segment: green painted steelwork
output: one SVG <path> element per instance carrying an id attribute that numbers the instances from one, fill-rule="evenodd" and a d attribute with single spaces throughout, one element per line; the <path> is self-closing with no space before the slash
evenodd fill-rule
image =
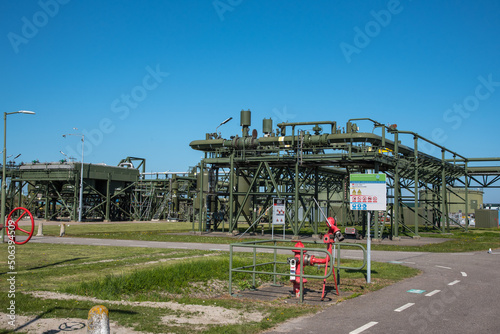
<path id="1" fill-rule="evenodd" d="M 304 266 L 301 264 L 301 271 L 293 275 L 300 277 L 300 302 L 303 303 L 303 278 L 328 279 L 333 273 L 333 267 L 337 270 L 336 276 L 340 283 L 340 269 L 351 270 L 363 270 L 367 263 L 367 255 L 366 250 L 361 244 L 345 243 L 339 243 L 333 244 L 336 248 L 331 255 L 325 248 L 319 248 L 313 246 L 324 245 L 323 243 L 301 241 L 303 244 L 312 246 L 301 247 L 279 246 L 279 244 L 288 243 L 291 241 L 276 240 L 263 240 L 235 243 L 230 245 L 229 270 L 229 294 L 232 295 L 232 287 L 233 273 L 240 272 L 252 275 L 252 287 L 256 288 L 256 274 L 273 275 L 273 283 L 276 284 L 276 276 L 292 276 L 289 269 L 287 262 L 277 260 L 278 253 L 293 256 L 293 251 L 297 251 L 301 259 L 305 253 L 317 255 L 318 253 L 328 255 L 330 260 L 327 272 L 323 275 L 313 275 L 304 273 Z M 363 264 L 357 267 L 343 266 L 341 263 L 341 247 L 351 247 L 360 248 L 363 253 Z M 252 264 L 239 267 L 233 268 L 233 259 L 236 247 L 241 249 L 237 252 L 242 252 L 242 249 L 249 249 L 252 253 Z M 267 253 L 272 250 L 273 258 L 272 262 L 257 263 L 257 253 Z M 261 266 L 272 265 L 273 271 L 260 270 Z M 279 266 L 287 268 L 287 271 L 280 271 Z"/>
<path id="2" fill-rule="evenodd" d="M 287 213 L 288 228 L 297 236 L 307 224 L 316 235 L 321 221 L 312 202 L 313 197 L 328 208 L 329 215 L 336 215 L 341 224 L 358 224 L 362 216 L 349 211 L 348 183 L 344 180 L 352 173 L 384 172 L 388 179 L 388 200 L 386 212 L 391 221 L 390 237 L 399 239 L 399 233 L 419 237 L 419 226 L 425 226 L 439 232 L 448 232 L 451 224 L 461 226 L 449 218 L 448 211 L 447 194 L 452 186 L 461 180 L 467 179 L 467 183 L 472 179 L 471 168 L 462 163 L 470 160 L 411 131 L 399 131 L 395 125 L 388 126 L 368 118 L 350 119 L 343 129 L 334 121 L 279 123 L 276 132 L 269 132 L 268 122 L 263 137 L 257 137 L 254 130 L 251 135 L 235 136 L 226 140 L 215 134 L 207 134 L 206 139 L 191 141 L 190 147 L 206 153 L 198 168 L 200 173 L 211 170 L 215 174 L 222 169 L 229 178 L 231 186 L 223 189 L 213 187 L 210 192 L 199 188 L 199 208 L 204 211 L 207 207 L 202 196 L 222 198 L 229 203 L 226 215 L 231 231 L 238 231 L 238 223 L 245 222 L 250 225 L 253 217 L 270 203 L 271 197 L 285 197 L 289 203 Z M 422 142 L 440 150 L 442 156 L 436 157 L 419 151 Z M 359 132 L 358 126 L 352 121 L 370 121 L 374 127 L 372 132 Z M 400 141 L 405 134 L 413 137 L 413 147 L 403 145 Z M 378 224 L 385 225 L 385 220 L 380 224 L 378 212 L 374 224 L 376 238 L 380 238 Z M 422 200 L 418 194 L 423 189 L 432 193 L 432 197 Z M 405 222 L 405 210 L 410 210 L 413 215 L 411 225 Z M 245 113 L 244 127 L 249 127 L 248 113 Z M 320 125 L 328 125 L 328 131 L 324 133 Z M 252 214 L 243 208 L 250 203 Z M 242 190 L 240 182 L 246 183 L 247 190 Z M 199 218 L 204 223 L 205 213 Z M 375 129 L 382 134 L 374 134 Z M 500 175 L 499 167 L 495 175 Z"/>
<path id="3" fill-rule="evenodd" d="M 67 217 L 76 222 L 78 215 L 79 200 L 78 196 L 80 183 L 81 163 L 65 162 L 57 163 L 35 163 L 16 166 L 9 169 L 10 183 L 8 201 L 10 207 L 14 206 L 14 199 L 17 195 L 21 196 L 23 191 L 27 189 L 28 193 L 22 204 L 39 217 L 44 217 L 47 221 Z M 129 219 L 129 212 L 131 188 L 139 178 L 139 173 L 138 169 L 111 166 L 98 164 L 89 164 L 83 163 L 83 217 L 88 220 L 103 220 L 108 221 Z"/>
<path id="4" fill-rule="evenodd" d="M 193 174 L 187 173 L 180 174 L 168 173 L 156 173 L 155 178 L 146 178 L 145 175 L 135 183 L 132 192 L 131 215 L 132 220 L 143 221 L 173 220 L 188 221 L 194 221 L 193 202 L 193 196 L 196 192 L 196 178 Z"/>

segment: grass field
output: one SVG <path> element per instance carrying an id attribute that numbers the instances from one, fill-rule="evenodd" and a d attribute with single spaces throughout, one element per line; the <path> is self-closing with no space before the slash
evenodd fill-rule
<path id="1" fill-rule="evenodd" d="M 86 319 L 89 309 L 98 303 L 103 303 L 110 311 L 110 319 L 122 326 L 144 332 L 157 333 L 258 333 L 288 319 L 320 310 L 324 305 L 299 304 L 293 296 L 265 301 L 227 295 L 229 265 L 228 254 L 223 252 L 182 249 L 165 249 L 126 247 L 115 247 L 28 243 L 15 248 L 16 273 L 16 311 L 18 315 L 35 316 L 41 319 L 74 318 Z M 69 226 L 67 236 L 109 237 L 115 236 L 149 240 L 184 237 L 191 237 L 191 242 L 209 239 L 213 242 L 236 240 L 229 238 L 204 238 L 192 235 L 172 235 L 168 233 L 184 231 L 182 225 L 169 225 L 165 223 L 150 223 L 146 224 L 127 224 L 79 225 Z M 417 270 L 399 265 L 383 263 L 372 263 L 372 284 L 365 284 L 365 272 L 341 270 L 341 297 L 337 302 L 379 289 L 402 279 L 418 274 Z M 244 274 L 236 274 L 233 281 L 233 290 L 244 289 L 251 287 L 251 276 Z M 9 305 L 8 281 L 0 280 L 0 305 Z M 252 263 L 251 255 L 239 254 L 233 258 L 237 265 Z M 1 268 L 7 268 L 7 247 L 2 247 L 0 253 Z M 321 290 L 321 280 L 310 279 L 306 288 Z M 257 285 L 271 282 L 271 275 L 257 275 Z M 45 226 L 44 234 L 58 233 L 59 226 Z M 291 287 L 287 276 L 278 278 L 281 284 Z M 258 254 L 258 260 L 271 261 L 268 254 Z M 197 318 L 215 322 L 205 325 L 196 323 Z M 345 265 L 358 266 L 359 262 L 346 260 Z M 329 277 L 328 289 L 333 290 L 333 280 Z M 3 324 L 0 333 L 11 332 Z M 321 271 L 314 267 L 307 267 L 311 271 Z M 282 255 L 279 260 L 286 262 L 286 256 Z M 2 276 L 6 276 L 7 271 L 3 270 Z M 334 292 L 330 291 L 329 295 L 335 297 Z"/>
<path id="2" fill-rule="evenodd" d="M 233 237 L 208 237 L 190 234 L 189 233 L 192 227 L 192 223 L 150 222 L 141 222 L 139 223 L 132 223 L 120 224 L 116 223 L 100 224 L 81 224 L 66 226 L 66 236 L 112 239 L 156 241 L 187 242 L 208 243 L 229 244 L 250 239 L 244 237 L 240 240 Z M 402 246 L 378 244 L 372 244 L 372 250 L 409 251 L 436 252 L 456 252 L 477 251 L 500 248 L 500 229 L 472 229 L 468 232 L 464 232 L 460 229 L 452 229 L 450 234 L 428 233 L 422 233 L 421 237 L 436 237 L 450 239 L 442 243 L 422 245 L 423 246 Z M 44 227 L 44 235 L 58 236 L 60 227 L 56 225 L 48 225 Z M 270 238 L 270 231 L 267 231 L 267 238 Z"/>
<path id="3" fill-rule="evenodd" d="M 106 305 L 110 311 L 110 319 L 122 326 L 143 332 L 160 333 L 257 333 L 293 317 L 319 311 L 323 305 L 298 304 L 292 295 L 285 298 L 263 301 L 228 295 L 229 255 L 223 252 L 182 249 L 169 249 L 42 244 L 29 243 L 15 248 L 16 291 L 15 296 L 17 314 L 48 319 L 69 317 L 86 319 L 88 312 L 97 302 Z M 133 240 L 211 243 L 227 244 L 244 241 L 251 238 L 238 239 L 228 236 L 208 237 L 189 233 L 192 227 L 191 223 L 141 222 L 139 223 L 67 224 L 65 238 L 78 237 Z M 379 250 L 450 252 L 474 251 L 500 248 L 500 233 L 498 229 L 475 229 L 468 233 L 453 229 L 451 234 L 425 234 L 426 237 L 437 237 L 450 239 L 442 243 L 425 245 L 417 247 L 372 244 L 372 249 Z M 418 274 L 417 270 L 400 265 L 384 263 L 372 263 L 372 284 L 365 284 L 365 272 L 341 270 L 341 296 L 337 302 L 379 289 L 402 279 Z M 233 290 L 243 290 L 251 287 L 251 278 L 244 274 L 236 274 L 233 280 Z M 8 283 L 4 278 L 0 283 L 0 304 L 9 305 Z M 44 235 L 58 236 L 60 228 L 57 224 L 45 224 Z M 0 249 L 1 268 L 7 268 L 8 251 L 5 243 Z M 250 255 L 239 254 L 233 259 L 238 264 L 249 264 L 252 260 Z M 307 284 L 308 289 L 320 290 L 322 281 L 311 278 Z M 257 285 L 271 282 L 271 275 L 257 275 Z M 283 285 L 291 287 L 288 277 L 282 276 L 277 280 Z M 271 261 L 268 254 L 258 254 L 258 260 Z M 360 262 L 343 260 L 343 265 L 357 266 Z M 328 289 L 333 290 L 333 280 L 329 278 Z M 203 319 L 208 325 L 196 323 L 195 319 Z M 312 272 L 320 270 L 309 266 L 308 271 Z M 282 255 L 278 260 L 286 262 L 286 256 Z M 0 333 L 9 333 L 7 329 L 0 329 Z M 5 277 L 8 271 L 4 269 L 1 275 Z"/>

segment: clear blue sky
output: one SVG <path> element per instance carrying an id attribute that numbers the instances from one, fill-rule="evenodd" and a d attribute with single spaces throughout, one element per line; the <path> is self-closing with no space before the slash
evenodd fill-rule
<path id="1" fill-rule="evenodd" d="M 295 121 L 336 120 L 341 126 L 351 117 L 369 117 L 384 123 L 397 123 L 399 129 L 416 132 L 468 157 L 499 156 L 500 66 L 500 2 L 495 0 L 469 1 L 394 0 L 390 1 L 259 1 L 237 0 L 197 1 L 112 1 L 43 0 L 39 1 L 2 1 L 0 5 L 1 49 L 1 110 L 6 113 L 23 109 L 36 111 L 37 115 L 12 115 L 8 117 L 8 155 L 21 153 L 20 161 L 55 161 L 62 158 L 61 150 L 80 159 L 80 143 L 77 137 L 62 138 L 62 134 L 74 132 L 73 126 L 87 134 L 86 162 L 114 164 L 128 155 L 147 158 L 147 171 L 185 171 L 199 161 L 201 153 L 190 149 L 189 141 L 202 138 L 228 116 L 235 119 L 219 128 L 225 138 L 240 133 L 239 114 L 241 109 L 252 109 L 252 127 L 261 132 L 263 118 L 273 117 L 274 122 Z M 361 130 L 372 131 L 369 123 L 360 123 Z"/>

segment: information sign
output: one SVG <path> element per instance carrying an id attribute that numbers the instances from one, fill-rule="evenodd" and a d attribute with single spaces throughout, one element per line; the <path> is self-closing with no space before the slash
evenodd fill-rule
<path id="1" fill-rule="evenodd" d="M 361 210 L 386 211 L 386 175 L 382 173 L 376 174 L 350 174 L 350 204 L 351 210 Z"/>

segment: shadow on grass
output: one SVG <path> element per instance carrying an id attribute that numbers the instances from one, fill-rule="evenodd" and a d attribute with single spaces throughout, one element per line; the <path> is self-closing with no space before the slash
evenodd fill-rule
<path id="1" fill-rule="evenodd" d="M 79 260 L 89 258 L 87 257 L 76 257 L 78 258 L 69 259 L 57 262 L 31 268 L 26 269 L 26 271 L 30 271 L 34 270 L 41 269 L 58 265 L 65 263 Z M 6 272 L 0 272 L 0 275 L 6 274 L 10 273 L 8 271 Z"/>
<path id="2" fill-rule="evenodd" d="M 76 257 L 78 258 L 69 259 L 53 263 L 35 267 L 26 269 L 27 271 L 41 269 L 53 266 L 59 265 L 65 263 L 79 260 L 89 258 L 87 257 Z"/>

